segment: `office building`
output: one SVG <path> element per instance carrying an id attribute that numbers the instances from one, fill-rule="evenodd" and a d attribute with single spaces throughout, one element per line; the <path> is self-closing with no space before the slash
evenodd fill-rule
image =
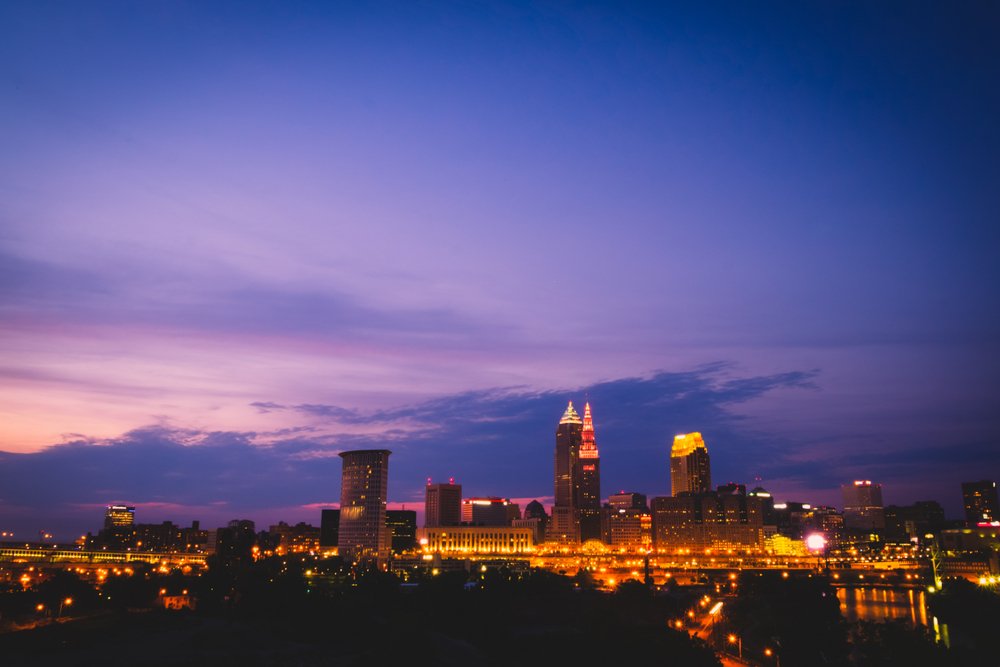
<path id="1" fill-rule="evenodd" d="M 245 565 L 253 560 L 253 548 L 257 543 L 257 536 L 254 522 L 250 520 L 231 520 L 226 527 L 217 528 L 216 537 L 215 552 L 221 562 L 233 565 Z"/>
<path id="2" fill-rule="evenodd" d="M 322 509 L 321 514 L 320 539 L 320 546 L 324 548 L 337 547 L 338 541 L 340 514 L 340 509 Z"/>
<path id="3" fill-rule="evenodd" d="M 347 560 L 376 560 L 381 563 L 387 558 L 390 546 L 389 533 L 386 524 L 386 512 L 388 477 L 388 462 L 390 450 L 357 450 L 340 453 L 343 463 L 338 542 L 339 555 Z"/>
<path id="4" fill-rule="evenodd" d="M 586 402 L 584 413 L 578 463 L 579 474 L 578 497 L 575 503 L 579 514 L 580 541 L 595 540 L 602 540 L 601 514 L 600 461 L 590 403 Z"/>
<path id="5" fill-rule="evenodd" d="M 462 485 L 453 483 L 455 478 L 451 478 L 448 483 L 432 483 L 429 478 L 425 491 L 425 527 L 432 527 L 458 525 L 461 521 Z"/>
<path id="6" fill-rule="evenodd" d="M 613 510 L 643 510 L 648 509 L 647 498 L 644 494 L 633 492 L 620 491 L 619 493 L 609 495 L 608 504 Z"/>
<path id="7" fill-rule="evenodd" d="M 542 543 L 545 539 L 547 521 L 537 517 L 531 518 L 527 518 L 513 519 L 511 523 L 511 527 L 520 528 L 529 528 L 532 532 L 532 538 L 535 545 Z"/>
<path id="8" fill-rule="evenodd" d="M 556 434 L 554 477 L 554 497 L 555 501 L 549 526 L 549 540 L 562 543 L 577 543 L 580 539 L 579 512 L 576 504 L 580 495 L 579 486 L 579 457 L 582 440 L 583 422 L 570 401 L 557 427 Z"/>
<path id="9" fill-rule="evenodd" d="M 651 510 L 654 547 L 660 552 L 672 552 L 679 549 L 730 549 L 749 550 L 761 548 L 764 541 L 762 503 L 759 497 L 711 491 L 702 493 L 685 492 L 678 496 L 653 498 Z"/>
<path id="10" fill-rule="evenodd" d="M 135 507 L 122 505 L 111 505 L 106 508 L 104 523 L 104 529 L 125 528 L 130 528 L 134 526 L 135 522 Z"/>
<path id="11" fill-rule="evenodd" d="M 671 482 L 671 494 L 676 496 L 682 493 L 702 493 L 711 491 L 710 461 L 706 446 L 700 432 L 676 435 L 671 450 L 670 466 Z"/>
<path id="12" fill-rule="evenodd" d="M 921 539 L 928 533 L 937 533 L 945 527 L 946 523 L 944 511 L 941 505 L 935 501 L 918 501 L 912 505 L 904 506 L 890 505 L 884 508 L 885 524 L 885 540 L 891 542 L 910 542 L 916 539 Z"/>
<path id="13" fill-rule="evenodd" d="M 857 480 L 850 484 L 845 484 L 841 487 L 844 504 L 844 522 L 846 530 L 857 532 L 881 532 L 885 527 L 885 521 L 881 485 L 867 480 Z"/>
<path id="14" fill-rule="evenodd" d="M 510 503 L 508 499 L 496 497 L 487 497 L 485 498 L 467 498 L 462 500 L 461 511 L 461 523 L 469 525 L 498 526 L 506 526 L 511 524 L 508 515 Z"/>
<path id="15" fill-rule="evenodd" d="M 762 501 L 765 531 L 765 535 L 769 536 L 776 532 L 783 536 L 793 540 L 801 540 L 814 533 L 822 533 L 829 544 L 836 544 L 846 537 L 843 514 L 834 507 L 818 506 L 807 503 L 789 501 L 784 503 L 774 504 L 768 496 L 762 497 L 757 495 Z M 770 505 L 774 523 L 769 523 L 768 505 Z"/>
<path id="16" fill-rule="evenodd" d="M 303 522 L 294 525 L 290 525 L 282 521 L 275 525 L 270 526 L 267 532 L 267 536 L 270 542 L 266 548 L 262 544 L 261 549 L 281 555 L 292 553 L 306 553 L 318 551 L 321 545 L 321 529 Z"/>
<path id="17" fill-rule="evenodd" d="M 716 488 L 716 492 L 722 495 L 747 495 L 746 486 L 735 482 L 731 482 L 724 485 L 721 485 Z"/>
<path id="18" fill-rule="evenodd" d="M 608 546 L 619 551 L 630 552 L 644 552 L 652 547 L 652 515 L 646 507 L 615 508 L 609 504 L 603 510 L 603 539 Z"/>
<path id="19" fill-rule="evenodd" d="M 415 549 L 417 544 L 416 538 L 417 524 L 416 512 L 412 510 L 386 510 L 386 521 L 390 536 L 392 552 L 397 554 Z"/>
<path id="20" fill-rule="evenodd" d="M 1000 504 L 998 504 L 998 493 L 996 481 L 981 480 L 979 481 L 962 483 L 963 502 L 967 527 L 975 527 L 981 523 L 989 523 L 1000 520 Z"/>
<path id="21" fill-rule="evenodd" d="M 530 525 L 541 533 L 536 535 L 535 543 L 539 544 L 545 541 L 547 533 L 549 521 L 549 516 L 546 512 L 544 506 L 536 500 L 534 500 L 527 504 L 523 513 L 523 520 L 534 520 L 535 523 L 523 525 Z"/>
<path id="22" fill-rule="evenodd" d="M 762 507 L 763 521 L 766 533 L 772 533 L 777 532 L 777 522 L 774 499 L 771 494 L 762 487 L 758 486 L 748 492 L 747 496 L 759 498 L 762 503 Z"/>

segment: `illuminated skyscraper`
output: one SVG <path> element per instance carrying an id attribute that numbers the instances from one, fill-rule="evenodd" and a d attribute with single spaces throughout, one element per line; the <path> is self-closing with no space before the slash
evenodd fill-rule
<path id="1" fill-rule="evenodd" d="M 675 435 L 671 452 L 670 466 L 672 495 L 676 496 L 682 492 L 703 493 L 711 491 L 710 459 L 701 432 Z"/>
<path id="2" fill-rule="evenodd" d="M 462 485 L 454 483 L 454 478 L 450 479 L 448 483 L 431 483 L 429 477 L 425 492 L 425 527 L 453 526 L 458 525 L 461 521 Z"/>
<path id="3" fill-rule="evenodd" d="M 867 480 L 857 480 L 850 484 L 845 484 L 841 486 L 844 503 L 844 523 L 847 530 L 866 531 L 882 531 L 885 527 L 885 518 L 882 497 L 881 485 Z"/>
<path id="4" fill-rule="evenodd" d="M 387 484 L 388 476 L 388 458 L 391 452 L 387 450 L 357 450 L 340 453 L 343 463 L 338 544 L 339 554 L 346 559 L 363 560 L 382 560 L 388 556 L 390 541 L 386 521 Z"/>
<path id="5" fill-rule="evenodd" d="M 582 436 L 583 423 L 570 401 L 559 423 L 556 433 L 554 480 L 555 502 L 549 527 L 550 539 L 560 542 L 578 542 L 580 537 L 579 524 L 579 517 L 576 504 L 579 497 L 579 473 L 578 466 Z"/>
<path id="6" fill-rule="evenodd" d="M 967 525 L 975 528 L 979 523 L 990 522 L 1000 520 L 1000 503 L 998 503 L 998 494 L 996 481 L 982 480 L 975 482 L 968 482 L 962 483 L 963 502 Z"/>
<path id="7" fill-rule="evenodd" d="M 579 475 L 578 498 L 574 504 L 578 509 L 580 529 L 580 542 L 594 539 L 598 540 L 602 538 L 601 522 L 600 461 L 596 441 L 591 409 L 588 401 L 585 405 L 578 464 Z"/>
<path id="8" fill-rule="evenodd" d="M 117 505 L 110 505 L 106 509 L 104 524 L 105 529 L 124 528 L 130 528 L 134 526 L 135 507 L 131 506 Z"/>

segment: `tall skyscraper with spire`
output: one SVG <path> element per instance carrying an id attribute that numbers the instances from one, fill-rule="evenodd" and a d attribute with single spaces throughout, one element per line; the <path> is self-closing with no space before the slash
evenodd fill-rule
<path id="1" fill-rule="evenodd" d="M 557 427 L 556 437 L 554 476 L 554 486 L 555 502 L 549 527 L 549 540 L 572 543 L 579 542 L 580 536 L 579 516 L 577 505 L 580 493 L 579 488 L 580 482 L 578 466 L 582 442 L 583 422 L 570 401 Z"/>
<path id="2" fill-rule="evenodd" d="M 681 492 L 703 493 L 711 490 L 710 462 L 706 446 L 700 432 L 675 435 L 671 452 L 670 467 L 672 495 L 676 496 Z"/>
<path id="3" fill-rule="evenodd" d="M 581 433 L 581 441 L 578 464 L 578 496 L 575 505 L 578 509 L 580 529 L 580 542 L 594 539 L 601 540 L 601 522 L 600 460 L 596 442 L 594 427 L 590 404 L 586 402 Z"/>

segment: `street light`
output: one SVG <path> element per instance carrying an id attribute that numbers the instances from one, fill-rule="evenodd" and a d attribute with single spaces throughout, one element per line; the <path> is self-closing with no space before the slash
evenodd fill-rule
<path id="1" fill-rule="evenodd" d="M 730 644 L 738 644 L 738 656 L 742 661 L 742 637 L 734 634 L 728 634 L 728 640 Z"/>
<path id="2" fill-rule="evenodd" d="M 70 596 L 60 602 L 59 610 L 56 618 L 62 617 L 61 616 L 64 606 L 68 607 L 73 604 L 73 600 Z"/>
<path id="3" fill-rule="evenodd" d="M 775 651 L 770 648 L 766 647 L 764 650 L 764 655 L 767 657 L 774 657 L 776 662 L 776 667 L 780 667 L 780 657 Z"/>
<path id="4" fill-rule="evenodd" d="M 716 620 L 723 606 L 723 602 L 719 601 L 708 611 L 710 618 L 711 624 L 709 632 L 712 639 L 715 639 Z"/>

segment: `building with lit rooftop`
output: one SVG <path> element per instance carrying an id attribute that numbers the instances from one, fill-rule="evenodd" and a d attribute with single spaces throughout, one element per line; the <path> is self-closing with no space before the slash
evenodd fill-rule
<path id="1" fill-rule="evenodd" d="M 134 526 L 135 522 L 135 507 L 123 505 L 111 505 L 106 507 L 104 522 L 104 529 L 125 528 L 130 528 Z"/>
<path id="2" fill-rule="evenodd" d="M 702 493 L 711 491 L 710 460 L 706 445 L 700 432 L 675 435 L 671 450 L 670 465 L 671 489 L 672 495 L 676 496 L 682 493 Z"/>
<path id="3" fill-rule="evenodd" d="M 847 530 L 859 532 L 881 532 L 885 527 L 885 520 L 881 485 L 868 480 L 856 480 L 852 483 L 842 485 L 841 489 L 844 503 L 844 525 Z"/>
<path id="4" fill-rule="evenodd" d="M 554 468 L 554 504 L 548 530 L 549 540 L 563 543 L 578 543 L 580 539 L 579 513 L 577 505 L 580 481 L 578 464 L 582 440 L 583 422 L 570 401 L 557 427 Z"/>
<path id="5" fill-rule="evenodd" d="M 480 498 L 466 498 L 462 500 L 461 509 L 461 523 L 470 525 L 501 526 L 510 525 L 509 508 L 510 503 L 509 499 L 496 497 L 484 497 Z"/>
<path id="6" fill-rule="evenodd" d="M 577 465 L 579 481 L 577 486 L 578 494 L 575 504 L 579 515 L 580 541 L 595 540 L 602 540 L 601 513 L 600 467 L 599 452 L 596 443 L 595 433 L 590 403 L 586 402 L 585 407 L 581 435 L 581 441 Z"/>
<path id="7" fill-rule="evenodd" d="M 425 514 L 424 527 L 431 527 L 457 525 L 461 522 L 462 486 L 454 483 L 454 478 L 450 478 L 448 483 L 434 483 L 428 478 L 425 493 Z"/>

